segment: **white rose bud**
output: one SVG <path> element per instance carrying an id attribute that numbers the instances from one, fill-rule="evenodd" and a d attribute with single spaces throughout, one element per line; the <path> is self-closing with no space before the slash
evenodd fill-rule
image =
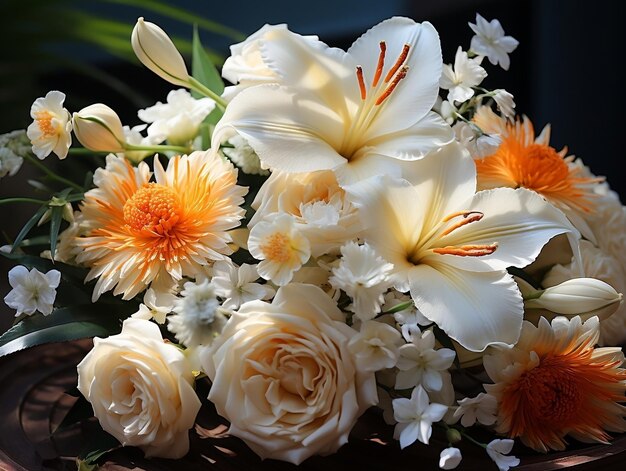
<path id="1" fill-rule="evenodd" d="M 83 146 L 93 151 L 102 152 L 123 152 L 125 144 L 125 136 L 120 118 L 111 108 L 101 103 L 97 103 L 86 107 L 73 115 L 74 133 Z"/>
<path id="2" fill-rule="evenodd" d="M 616 311 L 622 300 L 622 294 L 606 283 L 600 280 L 592 278 L 573 278 L 555 286 L 530 294 L 526 294 L 525 307 L 531 309 L 545 309 L 562 315 L 581 315 L 586 314 L 597 315 L 601 320 L 607 318 Z"/>
<path id="3" fill-rule="evenodd" d="M 150 22 L 145 22 L 142 16 L 137 22 L 132 32 L 131 41 L 132 47 L 139 60 L 148 68 L 165 80 L 173 84 L 188 87 L 190 78 L 183 58 L 165 31 L 155 24 Z"/>
<path id="4" fill-rule="evenodd" d="M 95 338 L 93 348 L 78 365 L 78 389 L 91 404 L 95 415 L 104 430 L 113 436 L 124 446 L 135 446 L 143 449 L 147 457 L 158 457 L 174 459 L 183 457 L 189 450 L 189 429 L 194 425 L 201 403 L 193 387 L 192 364 L 178 347 L 164 341 L 157 325 L 149 320 L 131 318 L 124 321 L 122 332 L 104 339 Z"/>

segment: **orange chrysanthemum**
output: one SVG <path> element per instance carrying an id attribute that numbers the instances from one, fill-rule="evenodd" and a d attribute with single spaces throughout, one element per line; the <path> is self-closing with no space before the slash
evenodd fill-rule
<path id="1" fill-rule="evenodd" d="M 495 384 L 485 386 L 486 390 L 498 399 L 498 416 L 497 431 L 511 438 L 519 437 L 524 444 L 538 451 L 546 452 L 550 449 L 563 450 L 566 444 L 564 437 L 569 435 L 581 441 L 606 443 L 610 438 L 607 432 L 626 432 L 626 407 L 618 403 L 626 401 L 626 371 L 620 367 L 624 361 L 624 356 L 620 348 L 593 348 L 598 339 L 599 318 L 593 317 L 583 324 L 578 316 L 570 320 L 559 316 L 550 323 L 542 317 L 537 328 L 526 321 L 519 341 L 513 349 L 498 349 L 484 357 L 485 369 Z"/>
<path id="2" fill-rule="evenodd" d="M 535 191 L 562 210 L 587 213 L 593 209 L 593 184 L 603 181 L 599 178 L 586 176 L 583 167 L 574 163 L 575 156 L 566 156 L 567 148 L 557 151 L 549 145 L 550 129 L 547 125 L 537 138 L 533 126 L 527 117 L 512 123 L 497 115 L 487 107 L 481 107 L 473 119 L 485 132 L 499 134 L 503 141 L 495 153 L 475 161 L 477 170 L 478 189 L 482 190 L 500 187 L 525 188 Z"/>
<path id="3" fill-rule="evenodd" d="M 147 164 L 142 162 L 135 169 L 126 159 L 110 155 L 105 168 L 97 170 L 94 176 L 95 188 L 86 193 L 79 218 L 82 236 L 75 241 L 82 251 L 77 257 L 78 263 L 91 267 L 86 281 L 98 278 L 93 295 L 94 301 L 104 292 L 114 288 L 114 295 L 123 293 L 123 299 L 130 299 L 150 285 L 158 289 L 167 289 L 184 276 L 196 276 L 211 260 L 220 260 L 232 252 L 227 245 L 231 240 L 227 231 L 239 225 L 245 211 L 240 207 L 247 189 L 236 185 L 237 173 L 232 164 L 209 152 L 195 152 L 188 156 L 173 156 L 165 170 L 156 157 L 154 161 L 155 182 L 150 182 L 151 174 Z"/>

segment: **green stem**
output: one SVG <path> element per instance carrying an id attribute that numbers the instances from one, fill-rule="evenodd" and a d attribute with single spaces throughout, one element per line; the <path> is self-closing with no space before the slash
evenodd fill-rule
<path id="1" fill-rule="evenodd" d="M 29 203 L 41 204 L 45 204 L 48 202 L 47 201 L 31 198 L 20 197 L 16 197 L 12 198 L 0 199 L 0 205 L 5 204 L 22 202 Z"/>
<path id="2" fill-rule="evenodd" d="M 191 149 L 189 147 L 170 145 L 159 145 L 145 146 L 139 145 L 125 144 L 125 150 L 130 151 L 156 151 L 154 152 L 163 151 L 169 151 L 180 152 L 185 154 L 189 153 Z"/>
<path id="3" fill-rule="evenodd" d="M 93 151 L 89 149 L 85 148 L 70 148 L 69 150 L 69 154 L 76 155 L 104 155 L 108 154 L 107 152 Z"/>
<path id="4" fill-rule="evenodd" d="M 188 82 L 191 89 L 208 97 L 215 101 L 219 108 L 223 111 L 226 109 L 227 103 L 223 98 L 214 92 L 194 78 L 190 77 Z"/>
<path id="5" fill-rule="evenodd" d="M 55 180 L 71 187 L 77 190 L 82 192 L 83 188 L 77 184 L 59 175 L 58 175 L 29 154 L 25 154 L 26 159 L 36 167 L 42 171 L 51 178 Z"/>
<path id="6" fill-rule="evenodd" d="M 464 431 L 459 429 L 457 429 L 462 436 L 467 439 L 474 444 L 481 447 L 485 449 L 487 448 L 487 445 L 476 440 L 469 435 Z"/>

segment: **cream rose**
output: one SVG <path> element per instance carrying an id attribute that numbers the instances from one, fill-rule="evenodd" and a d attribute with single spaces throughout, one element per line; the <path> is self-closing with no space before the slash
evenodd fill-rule
<path id="1" fill-rule="evenodd" d="M 92 405 L 94 413 L 104 430 L 115 437 L 124 446 L 135 446 L 143 449 L 147 457 L 180 458 L 188 452 L 189 446 L 188 430 L 193 426 L 201 404 L 193 386 L 192 368 L 182 351 L 172 344 L 165 343 L 157 325 L 147 320 L 132 318 L 125 320 L 121 333 L 103 339 L 94 337 L 94 347 L 78 365 L 78 389 Z"/>
<path id="2" fill-rule="evenodd" d="M 358 417 L 369 407 L 378 403 L 374 373 L 358 370 L 355 356 L 349 350 L 348 343 L 357 332 L 345 324 L 343 315 L 334 302 L 319 288 L 311 285 L 293 283 L 279 289 L 272 303 L 253 301 L 245 304 L 230 319 L 221 335 L 212 346 L 200 353 L 200 360 L 205 372 L 213 382 L 209 396 L 220 414 L 231 422 L 229 433 L 240 438 L 261 457 L 283 460 L 298 464 L 313 454 L 327 455 L 334 452 L 348 440 L 348 436 Z"/>

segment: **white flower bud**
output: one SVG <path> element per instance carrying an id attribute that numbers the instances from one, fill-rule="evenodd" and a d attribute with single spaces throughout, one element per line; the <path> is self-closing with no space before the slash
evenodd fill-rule
<path id="1" fill-rule="evenodd" d="M 602 281 L 594 278 L 573 278 L 553 287 L 528 295 L 525 301 L 525 308 L 534 308 L 545 309 L 559 314 L 570 315 L 577 315 L 590 314 L 597 315 L 601 320 L 607 318 L 616 311 L 622 300 L 622 294 L 617 292 L 613 287 Z"/>
<path id="2" fill-rule="evenodd" d="M 125 136 L 120 118 L 111 108 L 103 104 L 98 103 L 86 107 L 73 115 L 74 133 L 83 146 L 93 151 L 110 152 L 124 152 Z"/>
<path id="3" fill-rule="evenodd" d="M 456 468 L 460 463 L 462 459 L 461 453 L 459 449 L 454 447 L 450 447 L 443 450 L 440 455 L 439 467 L 444 470 L 448 470 Z"/>
<path id="4" fill-rule="evenodd" d="M 148 68 L 165 80 L 173 84 L 188 87 L 190 78 L 183 58 L 167 34 L 160 27 L 153 23 L 144 21 L 143 17 L 140 17 L 137 22 L 132 32 L 131 41 L 132 47 L 139 60 Z"/>

